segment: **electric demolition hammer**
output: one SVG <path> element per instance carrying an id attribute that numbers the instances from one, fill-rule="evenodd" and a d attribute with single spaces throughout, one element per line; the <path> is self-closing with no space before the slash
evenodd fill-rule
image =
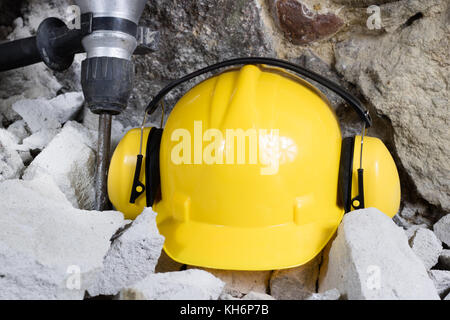
<path id="1" fill-rule="evenodd" d="M 99 116 L 96 177 L 95 182 L 95 210 L 107 210 L 108 200 L 106 189 L 107 174 L 110 156 L 110 144 L 112 115 L 117 115 L 125 109 L 133 87 L 134 65 L 131 59 L 132 54 L 143 54 L 156 50 L 159 33 L 144 27 L 139 27 L 138 22 L 148 0 L 75 0 L 76 4 L 80 10 L 79 28 L 70 28 L 62 20 L 53 17 L 45 19 L 39 26 L 35 36 L 0 44 L 0 72 L 29 65 L 43 61 L 49 68 L 55 71 L 62 71 L 70 67 L 74 59 L 74 54 L 86 52 L 86 59 L 82 62 L 81 77 L 81 82 L 85 100 L 90 110 Z"/>

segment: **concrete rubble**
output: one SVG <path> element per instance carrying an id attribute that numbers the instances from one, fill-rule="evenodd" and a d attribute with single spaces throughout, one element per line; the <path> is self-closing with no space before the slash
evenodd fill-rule
<path id="1" fill-rule="evenodd" d="M 315 258 L 304 265 L 294 268 L 274 271 L 270 281 L 270 291 L 272 296 L 279 300 L 302 300 L 306 299 L 314 293 L 316 293 L 317 280 L 319 276 L 319 265 L 322 258 L 320 254 Z"/>
<path id="2" fill-rule="evenodd" d="M 11 133 L 4 129 L 0 129 L 0 181 L 17 178 L 20 176 L 24 168 L 24 164 L 22 159 L 18 151 L 17 137 L 16 137 Z"/>
<path id="3" fill-rule="evenodd" d="M 439 262 L 446 270 L 450 270 L 450 249 L 443 249 L 439 258 Z"/>
<path id="4" fill-rule="evenodd" d="M 26 124 L 24 120 L 18 120 L 8 126 L 7 131 L 9 132 L 18 138 L 18 143 L 21 143 L 24 139 L 30 135 L 26 127 Z"/>
<path id="5" fill-rule="evenodd" d="M 203 270 L 194 269 L 184 271 L 152 274 L 141 281 L 121 291 L 120 295 L 120 299 L 125 300 L 217 300 L 219 297 L 225 285 L 225 283 L 211 274 Z"/>
<path id="6" fill-rule="evenodd" d="M 314 293 L 312 294 L 304 300 L 339 300 L 341 295 L 339 291 L 336 289 L 332 289 L 321 293 Z"/>
<path id="7" fill-rule="evenodd" d="M 450 214 L 448 214 L 443 217 L 433 226 L 433 230 L 437 237 L 444 243 L 448 246 L 450 246 Z"/>
<path id="8" fill-rule="evenodd" d="M 273 296 L 263 293 L 251 291 L 252 292 L 247 293 L 241 300 L 276 300 Z"/>
<path id="9" fill-rule="evenodd" d="M 205 268 L 199 268 L 206 271 L 212 274 L 216 277 L 220 279 L 226 284 L 224 291 L 232 296 L 236 298 L 241 298 L 245 295 L 252 291 L 262 293 L 266 293 L 268 290 L 270 277 L 272 272 L 270 271 L 245 271 L 225 270 Z M 189 266 L 188 268 L 198 268 Z"/>
<path id="10" fill-rule="evenodd" d="M 77 208 L 88 209 L 93 209 L 94 193 L 95 145 L 94 146 L 95 137 L 94 133 L 88 130 L 80 124 L 73 121 L 66 123 L 60 133 L 56 135 L 46 148 L 34 159 L 25 171 L 23 178 L 27 180 L 33 179 L 43 174 L 51 176 L 73 206 Z"/>
<path id="11" fill-rule="evenodd" d="M 403 189 L 401 209 L 393 221 L 373 207 L 346 214 L 336 236 L 317 257 L 305 265 L 285 270 L 253 271 L 234 271 L 192 267 L 173 261 L 162 249 L 164 238 L 156 228 L 155 213 L 148 207 L 135 221 L 125 224 L 121 212 L 92 212 L 94 197 L 93 189 L 98 118 L 86 108 L 80 85 L 80 64 L 85 55 L 77 55 L 72 66 L 65 72 L 52 72 L 44 63 L 0 73 L 0 252 L 0 299 L 80 299 L 102 295 L 114 295 L 121 299 L 190 299 L 253 300 L 291 299 L 320 300 L 356 299 L 450 299 L 450 249 L 449 132 L 448 91 L 449 67 L 449 0 L 327 0 L 316 2 L 310 0 L 222 1 L 220 7 L 215 0 L 197 0 L 175 1 L 155 0 L 148 2 L 141 21 L 162 34 L 159 49 L 151 54 L 133 57 L 136 66 L 135 85 L 127 110 L 112 120 L 112 149 L 116 146 L 126 131 L 141 124 L 143 111 L 152 95 L 169 82 L 201 67 L 229 58 L 243 56 L 267 56 L 290 60 L 325 76 L 359 96 L 370 111 L 375 123 L 369 134 L 383 138 L 397 164 Z M 0 6 L 0 41 L 33 36 L 43 18 L 51 16 L 62 17 L 70 0 L 28 1 Z M 340 120 L 343 136 L 361 133 L 360 122 L 339 96 L 318 85 L 329 99 Z M 380 29 L 368 29 L 367 6 L 378 4 L 382 18 Z M 165 101 L 167 115 L 190 84 L 171 92 Z M 159 123 L 161 112 L 159 108 L 148 120 L 148 125 Z"/>
<path id="12" fill-rule="evenodd" d="M 433 281 L 438 292 L 438 293 L 441 297 L 445 297 L 450 291 L 450 271 L 444 270 L 431 270 L 429 273 L 431 278 Z"/>
<path id="13" fill-rule="evenodd" d="M 25 121 L 29 129 L 34 133 L 44 130 L 50 130 L 60 128 L 62 124 L 74 118 L 76 114 L 80 111 L 84 101 L 83 94 L 80 92 L 73 92 L 69 93 L 63 94 L 49 100 L 41 98 L 35 99 L 26 99 L 17 101 L 12 105 L 12 109 Z"/>
<path id="14" fill-rule="evenodd" d="M 369 208 L 347 213 L 339 227 L 336 239 L 333 242 L 329 254 L 327 265 L 322 267 L 319 283 L 319 292 L 324 292 L 334 288 L 338 289 L 342 296 L 347 299 L 439 299 L 436 289 L 428 275 L 423 263 L 409 246 L 406 235 L 402 229 L 396 226 L 392 220 L 377 209 Z"/>
<path id="15" fill-rule="evenodd" d="M 94 275 L 103 268 L 103 259 L 110 246 L 110 238 L 123 224 L 123 214 L 111 211 L 107 212 L 84 211 L 73 208 L 70 203 L 60 191 L 51 178 L 47 176 L 42 176 L 34 180 L 9 180 L 0 182 L 0 224 L 3 230 L 0 234 L 0 288 L 0 299 L 84 299 L 84 290 L 93 280 Z"/>
<path id="16" fill-rule="evenodd" d="M 427 270 L 429 270 L 437 264 L 440 255 L 442 251 L 442 243 L 435 235 L 431 230 L 423 228 L 419 228 L 411 238 L 410 243 L 412 249 L 416 254 L 423 262 Z"/>
<path id="17" fill-rule="evenodd" d="M 88 292 L 91 296 L 104 295 L 115 295 L 122 289 L 127 287 L 143 279 L 154 272 L 164 243 L 164 237 L 159 234 L 155 221 L 156 215 L 151 208 L 146 208 L 138 217 L 115 238 L 103 262 L 104 267 L 102 272 L 97 277 L 93 285 L 88 288 Z"/>

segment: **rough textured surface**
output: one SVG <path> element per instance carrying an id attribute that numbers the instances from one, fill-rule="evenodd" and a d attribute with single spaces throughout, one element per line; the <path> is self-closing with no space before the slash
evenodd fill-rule
<path id="1" fill-rule="evenodd" d="M 38 156 L 34 160 L 25 171 L 24 175 L 24 179 L 32 179 L 42 174 L 50 175 L 55 181 L 61 190 L 74 207 L 85 209 L 92 209 L 94 200 L 93 181 L 95 162 L 94 142 L 95 136 L 91 132 L 81 125 L 72 121 L 65 124 L 62 130 Z"/>
<path id="2" fill-rule="evenodd" d="M 433 281 L 436 288 L 438 292 L 441 297 L 444 297 L 449 293 L 450 289 L 450 271 L 438 270 L 431 270 L 429 273 L 431 278 Z"/>
<path id="3" fill-rule="evenodd" d="M 432 204 L 440 206 L 446 210 L 450 209 L 449 172 L 450 164 L 447 160 L 450 156 L 450 131 L 446 129 L 449 118 L 448 105 L 450 94 L 448 88 L 449 70 L 449 16 L 447 12 L 447 1 L 438 1 L 430 15 L 417 20 L 410 25 L 406 25 L 395 32 L 374 37 L 369 35 L 356 35 L 347 40 L 340 42 L 335 46 L 336 58 L 336 67 L 346 80 L 356 84 L 364 96 L 375 108 L 378 113 L 389 118 L 393 126 L 395 146 L 402 165 L 414 182 L 420 195 Z"/>
<path id="4" fill-rule="evenodd" d="M 8 179 L 12 179 L 20 177 L 21 172 L 24 168 L 24 165 L 22 159 L 19 154 L 18 150 L 18 146 L 17 142 L 18 138 L 11 133 L 4 129 L 0 129 L 0 181 Z"/>
<path id="5" fill-rule="evenodd" d="M 8 125 L 7 131 L 11 133 L 16 136 L 19 140 L 19 143 L 23 141 L 25 138 L 29 136 L 29 133 L 26 127 L 26 124 L 24 120 L 17 120 L 9 126 Z"/>
<path id="6" fill-rule="evenodd" d="M 61 89 L 61 85 L 44 64 L 37 64 L 31 66 L 1 73 L 0 76 L 0 111 L 2 123 L 4 126 L 20 118 L 12 108 L 12 104 L 17 101 L 23 99 L 32 99 L 40 97 L 51 98 L 55 97 L 57 92 Z M 13 24 L 14 31 L 8 37 L 10 40 L 29 37 L 33 31 L 28 21 L 24 22 L 22 18 L 17 18 Z M 32 13 L 37 14 L 37 12 Z"/>
<path id="7" fill-rule="evenodd" d="M 441 253 L 440 257 L 439 258 L 439 262 L 442 266 L 444 268 L 448 270 L 450 270 L 450 249 L 444 249 Z"/>
<path id="8" fill-rule="evenodd" d="M 398 1 L 396 0 L 331 0 L 339 4 L 342 4 L 356 6 L 366 7 L 372 5 L 377 5 Z"/>
<path id="9" fill-rule="evenodd" d="M 339 291 L 336 289 L 332 289 L 322 293 L 314 293 L 305 299 L 308 300 L 339 300 L 340 296 L 341 296 Z"/>
<path id="10" fill-rule="evenodd" d="M 394 221 L 400 225 L 406 228 L 417 226 L 417 225 L 426 227 L 431 229 L 435 222 L 441 218 L 442 214 L 441 210 L 438 210 L 421 199 L 420 201 L 412 203 L 409 201 L 403 201 L 403 207 L 395 217 L 394 215 Z M 402 191 L 402 197 L 410 197 L 412 194 Z"/>
<path id="11" fill-rule="evenodd" d="M 263 293 L 251 291 L 242 298 L 241 300 L 276 300 L 273 296 Z"/>
<path id="12" fill-rule="evenodd" d="M 434 232 L 438 238 L 448 246 L 450 246 L 450 214 L 447 214 L 447 215 L 440 219 L 433 227 Z"/>
<path id="13" fill-rule="evenodd" d="M 295 0 L 270 0 L 272 13 L 277 24 L 287 38 L 294 44 L 307 44 L 311 42 L 317 41 L 330 36 L 337 32 L 343 25 L 344 23 L 339 17 L 332 13 L 321 14 L 313 11 L 303 2 Z"/>
<path id="14" fill-rule="evenodd" d="M 50 178 L 43 176 L 34 181 L 11 180 L 0 182 L 0 224 L 2 228 L 0 235 L 0 264 L 1 268 L 0 287 L 0 299 L 82 299 L 84 295 L 84 290 L 92 280 L 94 274 L 102 269 L 103 258 L 110 245 L 110 238 L 123 223 L 123 214 L 116 212 L 106 212 L 85 211 L 74 209 Z M 80 271 L 80 289 L 68 289 L 67 285 L 76 270 Z M 71 271 L 72 266 L 76 268 Z"/>
<path id="15" fill-rule="evenodd" d="M 92 296 L 101 295 L 114 295 L 123 289 L 143 279 L 154 271 L 164 243 L 164 237 L 159 234 L 155 221 L 156 215 L 151 208 L 146 208 L 133 222 L 130 226 L 123 231 L 113 242 L 107 254 L 104 259 L 104 268 L 95 281 L 95 283 L 87 289 L 88 293 Z"/>
<path id="16" fill-rule="evenodd" d="M 196 268 L 204 270 L 212 274 L 216 277 L 222 280 L 226 285 L 224 291 L 233 296 L 234 297 L 240 298 L 244 295 L 252 291 L 263 293 L 265 293 L 268 291 L 269 281 L 272 271 L 245 271 L 225 270 L 206 268 L 193 267 L 189 266 L 188 268 Z"/>
<path id="17" fill-rule="evenodd" d="M 56 135 L 59 131 L 59 129 L 46 129 L 37 132 L 31 135 L 24 139 L 23 140 L 23 147 L 27 149 L 34 150 L 41 150 L 45 148 Z"/>
<path id="18" fill-rule="evenodd" d="M 321 259 L 321 253 L 316 258 L 304 265 L 295 268 L 279 270 L 274 271 L 270 281 L 270 294 L 279 300 L 304 300 L 312 294 L 316 292 L 316 286 L 319 273 L 319 266 Z"/>
<path id="19" fill-rule="evenodd" d="M 377 209 L 370 208 L 351 212 L 346 214 L 338 230 L 338 234 L 331 247 L 326 265 L 322 265 L 319 286 L 319 293 L 336 288 L 344 298 L 351 299 L 439 299 L 436 290 L 426 271 L 422 262 L 410 248 L 404 231 L 395 225 L 391 219 Z"/>
<path id="20" fill-rule="evenodd" d="M 231 58 L 242 56 L 275 56 L 275 50 L 269 34 L 265 30 L 261 6 L 258 0 L 243 1 L 217 0 L 176 0 L 172 1 L 157 0 L 149 1 L 140 22 L 162 32 L 158 51 L 143 57 L 136 57 L 136 80 L 132 98 L 126 113 L 118 117 L 126 126 L 133 125 L 139 125 L 142 120 L 143 108 L 163 84 L 209 64 Z M 165 105 L 167 110 L 171 110 L 182 92 L 202 79 L 201 77 L 174 91 L 167 96 Z M 149 120 L 158 123 L 160 118 L 160 109 Z"/>
<path id="21" fill-rule="evenodd" d="M 424 224 L 419 224 L 421 225 L 413 225 L 406 229 L 405 232 L 405 233 L 407 237 L 409 242 L 411 241 L 411 240 L 415 235 L 418 230 L 424 228 L 426 229 L 428 227 Z"/>
<path id="22" fill-rule="evenodd" d="M 381 29 L 387 32 L 393 32 L 401 28 L 409 26 L 417 20 L 422 18 L 424 16 L 430 16 L 441 13 L 443 8 L 442 4 L 443 4 L 442 0 L 430 0 L 426 1 L 416 0 L 402 0 L 398 1 L 393 1 L 393 3 L 386 4 L 380 7 L 380 15 L 382 24 Z"/>
<path id="23" fill-rule="evenodd" d="M 437 264 L 439 257 L 442 251 L 442 243 L 435 235 L 431 230 L 423 228 L 419 228 L 411 239 L 410 242 L 411 247 L 416 254 L 423 262 L 427 271 L 433 267 Z"/>
<path id="24" fill-rule="evenodd" d="M 80 111 L 84 101 L 83 93 L 79 92 L 72 92 L 70 93 L 62 94 L 50 100 L 40 98 L 38 99 L 26 99 L 17 101 L 12 105 L 12 109 L 24 119 L 33 134 L 42 130 L 52 130 L 60 128 L 62 124 L 74 118 L 76 114 Z"/>
<path id="25" fill-rule="evenodd" d="M 192 269 L 184 271 L 163 273 L 156 273 L 149 276 L 143 280 L 126 289 L 121 292 L 120 297 L 123 300 L 217 300 L 219 297 L 225 284 L 219 279 L 204 270 Z"/>

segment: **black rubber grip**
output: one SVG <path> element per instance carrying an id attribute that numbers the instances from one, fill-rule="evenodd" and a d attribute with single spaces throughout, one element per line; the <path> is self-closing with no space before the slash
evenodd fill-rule
<path id="1" fill-rule="evenodd" d="M 142 166 L 143 157 L 140 153 L 137 157 L 135 172 L 133 182 L 131 193 L 130 200 L 129 202 L 134 204 L 136 199 L 145 191 L 145 186 L 139 179 Z"/>
<path id="2" fill-rule="evenodd" d="M 4 71 L 26 66 L 34 64 L 42 61 L 42 59 L 38 49 L 36 41 L 36 37 L 31 37 L 23 39 L 1 43 L 0 46 L 0 71 Z"/>
<path id="3" fill-rule="evenodd" d="M 82 62 L 81 79 L 83 91 L 88 106 L 93 113 L 103 113 L 118 114 L 125 109 L 132 90 L 134 71 L 134 66 L 132 61 L 111 57 L 94 57 L 86 59 Z"/>

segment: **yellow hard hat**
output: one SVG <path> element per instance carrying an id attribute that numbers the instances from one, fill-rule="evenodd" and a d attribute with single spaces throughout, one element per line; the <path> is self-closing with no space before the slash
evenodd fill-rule
<path id="1" fill-rule="evenodd" d="M 147 206 L 152 206 L 157 215 L 158 230 L 166 237 L 164 249 L 171 258 L 182 263 L 212 268 L 242 270 L 267 270 L 287 268 L 304 264 L 316 256 L 333 236 L 345 212 L 354 208 L 375 206 L 391 217 L 397 212 L 400 200 L 400 187 L 398 175 L 393 159 L 380 139 L 364 137 L 361 168 L 360 154 L 361 136 L 342 140 L 338 121 L 326 98 L 310 83 L 281 69 L 258 65 L 246 65 L 241 68 L 228 70 L 199 83 L 180 99 L 169 116 L 164 131 L 155 128 L 133 129 L 126 134 L 117 147 L 111 161 L 108 182 L 108 191 L 111 202 L 128 218 L 134 218 Z M 358 176 L 358 169 L 366 171 Z"/>

